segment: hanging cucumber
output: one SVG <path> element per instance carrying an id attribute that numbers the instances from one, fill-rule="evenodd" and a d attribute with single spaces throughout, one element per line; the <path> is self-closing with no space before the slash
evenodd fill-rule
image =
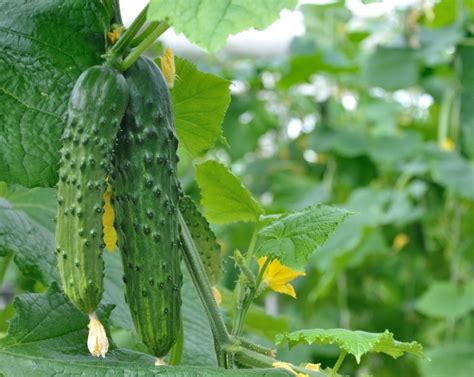
<path id="1" fill-rule="evenodd" d="M 80 76 L 73 89 L 68 106 L 66 127 L 62 137 L 62 142 L 57 199 L 58 203 L 56 231 L 56 249 L 59 269 L 64 291 L 73 304 L 91 317 L 90 336 L 100 333 L 102 339 L 105 334 L 94 313 L 101 299 L 103 291 L 103 273 L 104 265 L 102 257 L 103 241 L 102 215 L 104 202 L 103 197 L 106 186 L 106 176 L 110 174 L 112 149 L 128 102 L 128 87 L 125 79 L 117 70 L 106 66 L 95 66 L 89 68 Z M 107 348 L 99 341 L 89 340 L 91 353 L 95 356 L 104 356 Z"/>
<path id="2" fill-rule="evenodd" d="M 208 278 L 211 285 L 214 286 L 218 284 L 222 273 L 222 263 L 221 246 L 216 242 L 216 237 L 205 217 L 200 213 L 196 205 L 190 197 L 185 195 L 180 200 L 179 207 L 182 215 L 188 226 L 189 230 L 198 250 Z"/>
<path id="3" fill-rule="evenodd" d="M 122 253 L 127 300 L 136 329 L 142 340 L 152 353 L 158 357 L 164 356 L 176 342 L 180 326 L 182 274 L 180 268 L 180 230 L 178 222 L 178 201 L 179 187 L 176 175 L 177 161 L 177 140 L 175 136 L 173 116 L 170 96 L 165 79 L 156 64 L 148 58 L 140 57 L 136 62 L 125 74 L 130 90 L 130 100 L 118 139 L 118 143 L 114 160 L 115 170 L 111 177 L 111 184 L 114 194 L 114 206 L 116 214 L 116 227 L 119 234 L 119 247 Z"/>

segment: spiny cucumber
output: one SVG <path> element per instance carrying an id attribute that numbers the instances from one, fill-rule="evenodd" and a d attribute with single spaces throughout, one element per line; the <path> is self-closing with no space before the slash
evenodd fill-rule
<path id="1" fill-rule="evenodd" d="M 126 297 L 136 329 L 142 340 L 152 353 L 158 357 L 164 356 L 175 343 L 180 328 L 182 275 L 180 268 L 180 230 L 178 222 L 178 208 L 179 184 L 176 176 L 177 160 L 177 140 L 175 136 L 173 116 L 170 96 L 165 79 L 156 64 L 148 58 L 141 57 L 125 74 L 130 90 L 130 100 L 119 135 L 117 149 L 114 159 L 115 170 L 111 177 L 111 183 L 114 194 L 114 206 L 116 214 L 116 227 L 119 234 L 119 247 L 122 253 L 126 291 Z"/>
<path id="2" fill-rule="evenodd" d="M 90 315 L 92 324 L 98 322 L 94 313 L 103 295 L 103 273 L 104 265 L 102 257 L 103 241 L 102 216 L 104 202 L 103 197 L 106 185 L 105 178 L 111 171 L 111 162 L 112 150 L 128 101 L 128 86 L 123 76 L 115 69 L 105 66 L 95 66 L 87 69 L 79 78 L 74 87 L 68 104 L 67 121 L 62 138 L 62 142 L 57 199 L 58 203 L 56 231 L 56 249 L 59 270 L 64 291 L 73 304 L 82 311 Z"/>

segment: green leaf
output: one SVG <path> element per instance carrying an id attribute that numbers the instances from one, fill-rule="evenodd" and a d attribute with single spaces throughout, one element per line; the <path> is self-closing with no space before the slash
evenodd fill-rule
<path id="1" fill-rule="evenodd" d="M 433 179 L 438 183 L 444 186 L 449 190 L 458 195 L 467 199 L 474 200 L 474 163 L 455 155 L 447 155 L 446 157 L 438 160 L 433 163 L 432 170 Z"/>
<path id="2" fill-rule="evenodd" d="M 105 359 L 98 359 L 90 356 L 86 346 L 88 317 L 79 311 L 59 292 L 57 287 L 53 286 L 46 294 L 25 294 L 15 300 L 16 316 L 11 322 L 7 337 L 0 340 L 0 372 L 7 376 L 20 376 L 33 375 L 39 377 L 57 375 L 83 375 L 100 376 L 149 375 L 162 374 L 168 376 L 259 376 L 265 373 L 270 376 L 286 376 L 282 371 L 260 369 L 245 371 L 200 367 L 154 367 L 154 358 L 145 354 L 124 349 L 117 349 L 112 344 L 110 350 Z"/>
<path id="3" fill-rule="evenodd" d="M 383 88 L 390 91 L 405 88 L 416 84 L 418 80 L 419 72 L 418 64 L 415 59 L 415 51 L 407 48 L 401 48 L 383 47 L 379 46 L 373 54 L 369 55 L 362 67 L 362 76 L 369 85 Z"/>
<path id="4" fill-rule="evenodd" d="M 52 219 L 56 212 L 56 190 L 49 188 L 42 188 L 26 189 L 20 186 L 12 185 L 3 190 L 4 199 L 0 197 L 0 257 L 10 252 L 15 252 L 15 263 L 23 274 L 30 278 L 36 279 L 49 286 L 54 282 L 60 283 L 57 267 L 56 256 L 54 252 L 55 244 L 54 232 L 55 226 Z M 131 330 L 133 326 L 127 305 L 123 296 L 124 286 L 122 279 L 122 269 L 120 255 L 117 251 L 112 255 L 104 250 L 105 274 L 105 291 L 102 305 L 113 304 L 116 308 L 111 315 L 111 321 L 113 325 L 126 329 Z"/>
<path id="5" fill-rule="evenodd" d="M 14 261 L 25 276 L 38 280 L 47 285 L 54 281 L 58 280 L 58 274 L 56 268 L 56 257 L 54 254 L 54 236 L 50 229 L 46 229 L 38 220 L 50 216 L 50 208 L 38 206 L 36 209 L 36 218 L 31 217 L 22 209 L 31 208 L 31 203 L 37 200 L 49 198 L 54 190 L 46 188 L 42 188 L 23 196 L 25 203 L 22 202 L 22 195 L 12 196 L 12 200 L 16 200 L 12 204 L 4 198 L 0 198 L 0 256 L 4 256 L 11 252 L 15 253 Z"/>
<path id="6" fill-rule="evenodd" d="M 216 141 L 221 134 L 221 125 L 231 100 L 229 87 L 230 82 L 217 76 L 199 71 L 194 64 L 184 59 L 176 57 L 175 62 L 177 78 L 171 91 L 176 129 L 180 142 L 193 157 L 213 147 Z"/>
<path id="7" fill-rule="evenodd" d="M 471 377 L 474 369 L 474 343 L 444 343 L 439 346 L 425 351 L 429 360 L 420 360 L 421 377 Z"/>
<path id="8" fill-rule="evenodd" d="M 257 257 L 266 256 L 271 256 L 280 259 L 281 263 L 291 268 L 298 270 L 303 270 L 311 254 L 319 247 L 324 244 L 328 237 L 345 218 L 352 213 L 339 209 L 322 205 L 308 207 L 302 211 L 294 213 L 275 221 L 261 229 L 259 233 L 263 240 L 256 252 Z"/>
<path id="9" fill-rule="evenodd" d="M 180 201 L 180 210 L 189 228 L 192 237 L 196 245 L 205 269 L 209 281 L 214 287 L 219 281 L 222 274 L 222 253 L 220 245 L 216 242 L 216 237 L 205 217 L 200 213 L 192 199 L 188 196 L 184 196 Z"/>
<path id="10" fill-rule="evenodd" d="M 359 330 L 355 331 L 337 328 L 339 329 L 310 329 L 297 331 L 287 334 L 279 334 L 276 339 L 276 344 L 281 344 L 285 341 L 288 341 L 290 347 L 303 343 L 312 344 L 335 344 L 348 353 L 353 354 L 359 364 L 360 358 L 365 354 L 369 352 L 381 352 L 389 355 L 395 358 L 402 356 L 405 352 L 414 354 L 423 358 L 422 346 L 416 342 L 407 343 L 398 341 L 393 338 L 393 334 L 386 330 L 382 333 L 371 333 Z"/>
<path id="11" fill-rule="evenodd" d="M 63 119 L 71 89 L 80 73 L 88 67 L 100 62 L 100 55 L 104 53 L 105 42 L 104 36 L 108 26 L 108 15 L 101 1 L 78 2 L 74 0 L 43 0 L 16 2 L 0 0 L 2 15 L 0 19 L 0 51 L 2 51 L 2 62 L 0 66 L 0 113 L 3 114 L 0 129 L 0 170 L 4 180 L 29 187 L 42 186 L 53 186 L 57 181 L 57 164 L 59 159 L 60 137 L 63 131 Z"/>
<path id="12" fill-rule="evenodd" d="M 474 309 L 474 278 L 465 287 L 460 287 L 449 281 L 439 282 L 432 284 L 426 292 L 421 297 L 417 303 L 416 307 L 418 311 L 430 317 L 439 318 L 445 318 L 455 320 L 463 317 Z"/>
<path id="13" fill-rule="evenodd" d="M 148 20 L 156 20 L 167 19 L 177 33 L 182 32 L 192 42 L 210 51 L 215 51 L 224 46 L 228 36 L 253 27 L 260 30 L 265 28 L 278 18 L 280 11 L 284 8 L 295 8 L 297 0 L 261 0 L 257 1 L 249 0 L 151 0 L 148 15 Z"/>
<path id="14" fill-rule="evenodd" d="M 184 345 L 181 363 L 184 365 L 209 366 L 216 366 L 217 364 L 212 333 L 206 313 L 188 272 L 184 266 L 182 267 L 184 280 L 182 290 L 182 308 L 184 332 Z"/>
<path id="15" fill-rule="evenodd" d="M 134 331 L 134 327 L 128 306 L 125 300 L 124 292 L 123 273 L 122 263 L 119 250 L 112 253 L 104 250 L 103 255 L 105 265 L 104 272 L 104 293 L 102 301 L 103 304 L 113 304 L 115 307 L 110 316 L 110 322 L 115 326 L 128 330 Z"/>
<path id="16" fill-rule="evenodd" d="M 262 212 L 261 207 L 246 188 L 241 184 L 238 178 L 234 175 L 222 164 L 216 161 L 209 160 L 197 165 L 196 166 L 196 179 L 201 190 L 201 204 L 209 221 L 219 224 L 231 223 L 241 221 L 247 221 L 256 222 Z"/>

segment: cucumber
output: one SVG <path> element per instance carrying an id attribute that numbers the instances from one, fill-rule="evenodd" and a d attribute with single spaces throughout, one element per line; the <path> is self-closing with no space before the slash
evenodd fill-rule
<path id="1" fill-rule="evenodd" d="M 63 288 L 65 293 L 73 304 L 82 311 L 89 314 L 94 312 L 100 302 L 103 292 L 103 273 L 104 265 L 102 257 L 103 230 L 102 225 L 103 197 L 106 186 L 106 176 L 111 173 L 112 150 L 128 101 L 128 88 L 125 78 L 114 68 L 103 66 L 93 66 L 83 72 L 74 86 L 68 105 L 66 126 L 62 138 L 62 142 L 57 199 L 58 203 L 56 222 L 56 248 L 58 264 Z"/>
<path id="2" fill-rule="evenodd" d="M 213 286 L 217 285 L 221 277 L 222 271 L 222 261 L 221 246 L 216 242 L 216 237 L 205 217 L 200 213 L 196 205 L 190 197 L 185 195 L 180 200 L 179 207 L 185 221 L 188 226 L 189 230 L 198 250 L 207 275 L 210 283 Z"/>
<path id="3" fill-rule="evenodd" d="M 181 296 L 182 276 L 180 268 L 180 230 L 178 220 L 178 200 L 180 189 L 176 174 L 178 159 L 176 153 L 178 143 L 175 134 L 171 101 L 166 82 L 161 72 L 154 62 L 142 56 L 125 74 L 130 90 L 130 101 L 122 125 L 114 158 L 114 171 L 111 177 L 111 184 L 114 195 L 114 205 L 116 217 L 116 228 L 119 234 L 119 247 L 121 251 L 124 269 L 125 294 L 136 329 L 141 339 L 153 355 L 160 357 L 164 356 L 176 342 L 181 322 Z"/>

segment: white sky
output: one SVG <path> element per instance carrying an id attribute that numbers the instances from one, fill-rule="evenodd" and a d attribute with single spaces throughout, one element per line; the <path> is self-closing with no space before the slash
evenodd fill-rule
<path id="1" fill-rule="evenodd" d="M 224 52 L 234 55 L 247 56 L 264 56 L 268 57 L 286 55 L 290 40 L 296 36 L 304 34 L 305 29 L 302 14 L 297 10 L 292 11 L 284 10 L 280 13 L 280 18 L 264 31 L 250 30 L 244 31 L 228 38 Z M 411 5 L 418 4 L 424 0 L 386 0 L 376 3 L 363 4 L 361 0 L 346 0 L 346 4 L 356 16 L 365 18 L 378 17 L 391 12 L 397 8 L 404 8 Z M 184 56 L 203 54 L 202 50 L 188 41 L 182 34 L 178 35 L 170 28 L 161 38 L 164 44 L 173 48 L 177 54 Z M 129 25 L 149 0 L 120 0 L 122 15 L 125 25 Z M 315 4 L 330 3 L 332 0 L 299 0 L 298 5 L 311 3 Z"/>

